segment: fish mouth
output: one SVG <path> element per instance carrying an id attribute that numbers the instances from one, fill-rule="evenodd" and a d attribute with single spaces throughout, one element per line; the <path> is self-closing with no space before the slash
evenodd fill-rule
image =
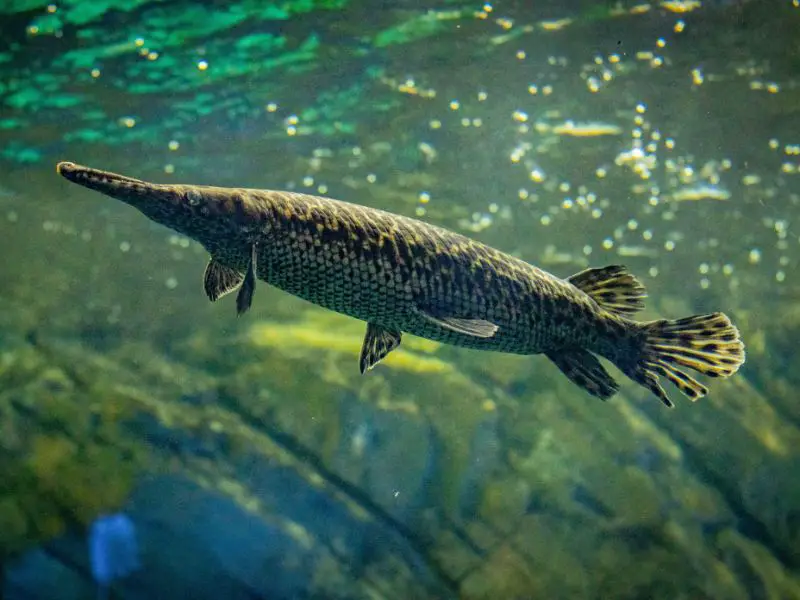
<path id="1" fill-rule="evenodd" d="M 92 168 L 66 161 L 57 163 L 56 172 L 71 182 L 103 192 L 108 193 L 107 189 L 124 186 L 150 186 L 154 185 L 143 181 L 114 173 Z"/>

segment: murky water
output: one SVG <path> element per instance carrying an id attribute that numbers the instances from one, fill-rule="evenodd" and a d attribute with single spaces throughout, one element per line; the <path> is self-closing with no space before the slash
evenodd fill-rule
<path id="1" fill-rule="evenodd" d="M 66 4 L 8 0 L 0 6 L 0 279 L 0 457 L 4 470 L 0 514 L 4 598 L 173 598 L 436 598 L 800 598 L 797 366 L 800 184 L 800 12 L 797 0 L 495 2 L 490 4 L 354 1 L 201 3 L 139 0 Z M 668 410 L 629 381 L 605 404 L 574 387 L 544 359 L 474 352 L 411 338 L 366 377 L 357 372 L 364 325 L 261 285 L 251 312 L 237 319 L 232 298 L 208 304 L 201 288 L 206 251 L 113 200 L 65 182 L 54 170 L 65 159 L 151 181 L 297 190 L 346 200 L 445 225 L 565 277 L 586 267 L 624 263 L 648 287 L 647 319 L 723 310 L 738 324 L 749 353 L 744 368 L 730 380 L 709 382 L 709 397 Z"/>

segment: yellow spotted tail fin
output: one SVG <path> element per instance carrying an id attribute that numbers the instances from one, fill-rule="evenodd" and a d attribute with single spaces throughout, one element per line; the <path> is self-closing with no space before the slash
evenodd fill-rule
<path id="1" fill-rule="evenodd" d="M 745 361 L 745 350 L 737 329 L 725 314 L 718 312 L 704 315 L 698 315 L 676 320 L 658 320 L 640 324 L 646 335 L 639 361 L 625 373 L 633 380 L 648 388 L 668 406 L 674 406 L 657 380 L 659 375 L 664 376 L 677 386 L 682 393 L 694 401 L 707 394 L 708 389 L 678 367 L 687 367 L 710 377 L 728 377 L 735 373 Z"/>

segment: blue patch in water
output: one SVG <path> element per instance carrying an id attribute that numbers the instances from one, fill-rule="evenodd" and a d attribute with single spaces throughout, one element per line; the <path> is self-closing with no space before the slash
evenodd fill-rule
<path id="1" fill-rule="evenodd" d="M 139 553 L 134 522 L 127 516 L 119 512 L 118 514 L 100 516 L 91 524 L 89 534 L 89 555 L 92 574 L 95 581 L 102 588 L 106 588 L 115 580 L 126 576 L 140 568 Z"/>

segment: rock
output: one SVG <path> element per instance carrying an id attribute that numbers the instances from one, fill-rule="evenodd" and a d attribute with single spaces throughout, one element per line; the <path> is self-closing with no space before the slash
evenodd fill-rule
<path id="1" fill-rule="evenodd" d="M 93 582 L 75 569 L 75 563 L 63 562 L 53 555 L 49 549 L 42 547 L 28 552 L 6 565 L 1 596 L 6 600 L 83 600 L 94 597 L 95 593 Z M 86 549 L 81 547 L 79 538 L 72 538 L 73 548 L 76 552 L 76 561 L 81 562 L 80 555 Z"/>
<path id="2" fill-rule="evenodd" d="M 800 600 L 800 579 L 795 572 L 787 572 L 784 565 L 764 546 L 750 539 L 733 529 L 729 529 L 720 533 L 715 540 L 721 562 L 729 569 L 730 579 L 739 581 L 742 589 L 741 598 L 757 598 L 781 600 Z"/>
<path id="3" fill-rule="evenodd" d="M 442 448 L 435 429 L 421 415 L 380 409 L 370 403 L 359 400 L 351 394 L 346 393 L 341 396 L 339 443 L 331 459 L 331 467 L 375 501 L 401 522 L 412 525 L 419 520 L 419 512 L 436 504 Z M 395 465 L 390 470 L 385 465 Z"/>
<path id="4" fill-rule="evenodd" d="M 794 565 L 800 565 L 800 481 L 797 476 L 800 471 L 800 458 L 795 456 L 772 457 L 759 463 L 743 477 L 740 485 L 743 506 L 751 517 L 764 526 L 765 531 L 751 530 L 751 534 L 761 538 L 766 532 L 769 538 L 761 541 L 768 543 L 773 540 L 779 544 L 785 559 Z"/>
<path id="5" fill-rule="evenodd" d="M 219 492 L 208 490 L 183 477 L 158 477 L 141 482 L 125 507 L 125 513 L 135 526 L 140 553 L 140 568 L 110 586 L 114 593 L 132 599 L 189 597 L 198 600 L 223 598 L 249 600 L 256 598 L 285 599 L 313 597 L 371 598 L 378 590 L 401 597 L 430 598 L 448 597 L 447 587 L 423 567 L 425 561 L 390 531 L 353 517 L 341 503 L 303 484 L 284 469 L 264 468 L 250 478 L 255 485 L 262 484 L 261 510 L 249 510 Z M 91 596 L 93 587 L 84 538 L 73 533 L 50 543 L 44 548 L 28 552 L 8 565 L 3 598 L 77 599 Z"/>
<path id="6" fill-rule="evenodd" d="M 472 519 L 478 515 L 483 495 L 489 482 L 499 469 L 502 459 L 502 443 L 500 429 L 500 418 L 497 410 L 493 403 L 487 401 L 485 417 L 476 425 L 472 433 L 466 465 L 461 477 L 458 494 L 458 513 L 461 518 Z"/>

